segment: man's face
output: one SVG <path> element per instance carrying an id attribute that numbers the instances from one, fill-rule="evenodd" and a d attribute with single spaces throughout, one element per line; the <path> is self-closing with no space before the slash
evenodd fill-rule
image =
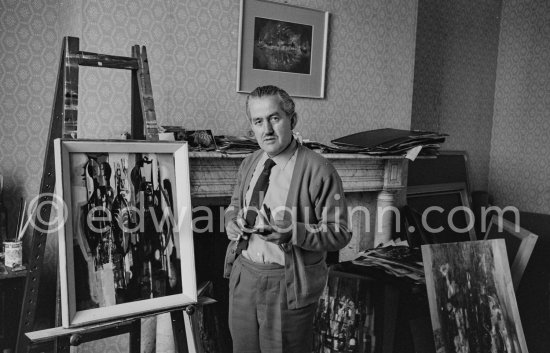
<path id="1" fill-rule="evenodd" d="M 294 123 L 284 112 L 280 106 L 280 98 L 277 96 L 265 96 L 250 98 L 248 104 L 251 126 L 260 147 L 271 157 L 275 156 L 284 150 L 289 144 L 292 138 L 292 130 Z"/>

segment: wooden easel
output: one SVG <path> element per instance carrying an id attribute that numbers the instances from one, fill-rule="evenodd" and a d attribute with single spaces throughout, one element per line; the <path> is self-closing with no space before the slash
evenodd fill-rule
<path id="1" fill-rule="evenodd" d="M 75 329 L 56 328 L 40 331 L 43 334 L 35 334 L 36 339 L 31 343 L 25 335 L 33 330 L 47 234 L 48 225 L 44 223 L 49 221 L 56 177 L 55 172 L 53 142 L 55 138 L 77 138 L 77 118 L 79 66 L 85 66 L 131 70 L 131 134 L 133 139 L 138 140 L 158 141 L 158 129 L 150 79 L 146 47 L 132 46 L 132 57 L 122 57 L 85 52 L 79 50 L 79 39 L 74 37 L 64 37 L 54 100 L 45 154 L 40 190 L 40 200 L 49 206 L 41 208 L 41 214 L 35 216 L 35 223 L 31 243 L 31 253 L 29 257 L 29 271 L 26 281 L 18 333 L 16 351 L 20 353 L 27 352 L 35 344 L 39 345 L 55 339 L 55 352 L 69 352 L 70 345 L 77 345 L 81 343 L 130 332 L 130 352 L 140 352 L 140 317 L 111 322 Z M 188 335 L 191 331 L 189 317 L 194 311 L 194 305 L 188 305 L 171 311 L 176 351 L 181 352 L 194 351 L 193 335 Z M 208 304 L 213 300 L 201 297 L 198 304 Z M 188 315 L 183 315 L 184 309 Z M 187 335 L 190 341 L 188 346 Z"/>

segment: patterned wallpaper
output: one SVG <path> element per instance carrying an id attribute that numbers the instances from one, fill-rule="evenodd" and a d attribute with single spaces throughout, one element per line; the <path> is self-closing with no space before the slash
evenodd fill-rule
<path id="1" fill-rule="evenodd" d="M 38 192 L 48 131 L 60 50 L 59 13 L 59 4 L 57 0 L 29 1 L 7 0 L 0 2 L 0 117 L 1 121 L 0 138 L 0 174 L 4 176 L 4 189 L 3 197 L 9 213 L 8 224 L 10 236 L 15 234 L 15 220 L 20 198 L 24 198 L 30 201 Z M 47 250 L 45 260 L 50 266 L 45 275 L 45 280 L 41 282 L 41 293 L 55 293 L 55 280 L 49 275 L 57 270 L 57 252 Z M 42 317 L 53 314 L 55 303 L 51 301 L 46 305 L 40 305 L 41 311 L 38 316 L 39 326 Z M 56 237 L 52 234 L 48 239 L 48 248 L 56 248 Z M 25 236 L 25 249 L 28 249 L 30 236 Z M 29 255 L 24 252 L 24 258 Z"/>
<path id="2" fill-rule="evenodd" d="M 248 128 L 243 113 L 244 95 L 235 93 L 239 6 L 239 1 L 128 1 L 115 3 L 111 1 L 80 1 L 80 22 L 75 21 L 69 26 L 68 33 L 81 37 L 81 48 L 89 51 L 128 55 L 131 44 L 137 43 L 147 45 L 150 63 L 157 116 L 160 123 L 182 125 L 189 129 L 210 128 L 217 134 L 244 134 Z M 388 126 L 402 128 L 409 128 L 416 15 L 416 3 L 402 0 L 387 3 L 380 1 L 365 3 L 358 1 L 347 4 L 331 1 L 294 1 L 290 3 L 326 10 L 331 13 L 327 82 L 327 100 L 297 99 L 301 119 L 297 128 L 304 137 L 324 141 L 356 131 Z M 129 128 L 129 74 L 86 68 L 82 70 L 81 90 L 82 122 L 81 137 L 116 137 Z"/>
<path id="3" fill-rule="evenodd" d="M 526 211 L 545 213 L 550 213 L 550 146 L 548 139 L 550 130 L 550 2 L 543 0 L 524 1 L 504 0 L 503 6 L 497 72 L 494 116 L 489 180 L 490 191 L 498 205 L 503 206 L 512 205 Z"/>
<path id="4" fill-rule="evenodd" d="M 245 96 L 235 92 L 239 7 L 239 2 L 234 0 L 216 1 L 162 1 L 56 0 L 24 1 L 7 0 L 0 2 L 0 108 L 3 129 L 0 133 L 0 173 L 6 177 L 8 206 L 14 206 L 13 197 L 30 197 L 37 192 L 47 131 L 50 118 L 62 35 L 80 36 L 82 50 L 128 56 L 132 44 L 147 45 L 158 121 L 161 125 L 178 124 L 190 129 L 209 128 L 216 134 L 243 134 L 248 130 L 243 107 Z M 360 1 L 347 2 L 302 0 L 289 3 L 326 10 L 331 13 L 329 43 L 326 100 L 299 98 L 297 102 L 300 119 L 297 129 L 304 137 L 327 142 L 331 139 L 358 131 L 383 127 L 406 128 L 410 126 L 416 21 L 416 1 Z M 80 124 L 79 137 L 112 138 L 129 129 L 129 72 L 81 67 L 80 72 Z"/>
<path id="5" fill-rule="evenodd" d="M 2 124 L 0 131 L 0 174 L 4 175 L 6 188 L 5 200 L 13 220 L 19 197 L 31 199 L 38 191 L 56 78 L 62 36 L 69 35 L 80 37 L 81 50 L 108 54 L 129 56 L 132 44 L 147 45 L 158 122 L 163 125 L 182 125 L 188 129 L 212 129 L 215 134 L 243 134 L 248 130 L 243 108 L 245 96 L 235 92 L 239 10 L 239 0 L 121 0 L 1 0 L 0 5 L 0 117 Z M 319 0 L 293 0 L 284 2 L 325 10 L 331 13 L 328 48 L 326 100 L 296 99 L 300 119 L 297 129 L 304 137 L 325 142 L 357 131 L 384 127 L 409 128 L 411 114 L 417 1 L 403 0 L 341 1 Z M 79 137 L 112 138 L 129 129 L 130 122 L 129 73 L 102 69 L 80 68 Z M 48 263 L 55 263 L 55 242 L 50 240 L 46 254 Z"/>
<path id="6" fill-rule="evenodd" d="M 447 150 L 465 150 L 468 154 L 472 190 L 487 190 L 488 184 L 489 165 L 494 98 L 494 89 L 497 61 L 499 26 L 499 19 L 502 0 L 479 1 L 475 0 L 444 1 L 426 0 L 419 0 L 418 9 L 418 22 L 411 127 L 417 129 L 424 129 L 447 133 L 450 135 L 443 146 Z"/>
<path id="7" fill-rule="evenodd" d="M 37 192 L 43 160 L 57 71 L 60 42 L 58 26 L 58 4 L 56 0 L 34 1 L 26 1 L 8 0 L 0 2 L 0 117 L 2 124 L 0 131 L 0 172 L 3 176 L 6 189 L 5 202 L 10 210 L 17 209 L 19 197 L 30 197 Z M 15 232 L 15 225 L 12 221 L 9 226 L 11 232 Z"/>

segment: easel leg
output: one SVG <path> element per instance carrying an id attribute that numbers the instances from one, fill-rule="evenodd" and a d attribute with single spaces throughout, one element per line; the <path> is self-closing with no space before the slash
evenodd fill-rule
<path id="1" fill-rule="evenodd" d="M 53 344 L 57 347 L 54 348 L 54 352 L 59 353 L 70 353 L 70 336 L 64 336 L 56 339 L 56 342 Z"/>
<path id="2" fill-rule="evenodd" d="M 175 349 L 176 347 L 176 352 L 183 353 L 189 353 L 188 343 L 187 338 L 186 330 L 184 322 L 184 316 L 183 311 L 172 311 L 171 316 L 174 339 Z"/>
<path id="3" fill-rule="evenodd" d="M 129 335 L 129 352 L 132 353 L 140 353 L 141 343 L 141 321 L 142 320 L 138 319 L 132 323 L 132 327 L 130 332 Z"/>
<path id="4" fill-rule="evenodd" d="M 183 314 L 184 318 L 186 337 L 188 337 L 187 341 L 188 351 L 190 353 L 197 353 L 197 350 L 194 337 L 193 330 L 193 324 L 191 320 L 190 314 L 187 313 Z"/>

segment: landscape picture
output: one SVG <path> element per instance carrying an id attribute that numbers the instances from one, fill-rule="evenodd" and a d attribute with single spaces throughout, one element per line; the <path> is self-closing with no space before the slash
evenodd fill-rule
<path id="1" fill-rule="evenodd" d="M 253 69 L 259 69 L 304 74 L 310 74 L 311 66 L 311 58 L 312 26 L 257 17 L 255 18 L 254 33 Z"/>

